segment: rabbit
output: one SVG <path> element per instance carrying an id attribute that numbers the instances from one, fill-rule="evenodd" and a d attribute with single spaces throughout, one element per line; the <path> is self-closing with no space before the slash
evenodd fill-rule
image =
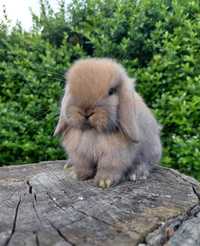
<path id="1" fill-rule="evenodd" d="M 135 180 L 147 177 L 155 164 L 159 164 L 162 152 L 162 148 L 160 138 L 160 126 L 147 106 L 140 95 L 136 91 L 134 86 L 135 80 L 130 78 L 123 67 L 113 59 L 107 58 L 87 58 L 76 61 L 69 70 L 66 75 L 66 83 L 64 95 L 62 99 L 59 119 L 54 134 L 57 135 L 62 135 L 62 144 L 69 157 L 69 166 L 73 166 L 75 174 L 79 180 L 85 180 L 94 178 L 95 184 L 102 188 L 107 188 L 116 185 L 125 180 Z"/>

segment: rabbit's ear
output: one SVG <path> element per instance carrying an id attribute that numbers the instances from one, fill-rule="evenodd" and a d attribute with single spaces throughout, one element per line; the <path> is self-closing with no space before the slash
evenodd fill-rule
<path id="1" fill-rule="evenodd" d="M 68 125 L 66 121 L 65 112 L 66 107 L 69 95 L 68 85 L 67 87 L 66 85 L 65 92 L 65 93 L 63 97 L 60 110 L 60 114 L 58 122 L 54 132 L 54 136 L 57 135 L 62 134 L 68 127 Z"/>
<path id="2" fill-rule="evenodd" d="M 68 128 L 68 126 L 63 116 L 60 115 L 60 117 L 58 121 L 57 125 L 54 132 L 54 136 L 59 135 L 63 132 Z"/>
<path id="3" fill-rule="evenodd" d="M 127 81 L 123 81 L 120 87 L 119 94 L 119 121 L 121 129 L 126 136 L 134 142 L 138 142 L 139 141 L 139 137 L 138 128 L 136 120 L 136 111 L 133 85 L 134 87 L 134 81 L 129 79 L 125 80 Z"/>

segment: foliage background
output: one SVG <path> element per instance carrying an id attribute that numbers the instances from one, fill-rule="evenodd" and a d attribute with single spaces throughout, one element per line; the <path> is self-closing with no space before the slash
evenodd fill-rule
<path id="1" fill-rule="evenodd" d="M 130 75 L 137 78 L 137 89 L 143 96 L 146 102 L 153 110 L 163 127 L 162 138 L 164 148 L 162 164 L 175 168 L 200 179 L 200 57 L 200 5 L 198 0 L 83 0 L 75 0 L 68 6 L 64 6 L 64 1 L 60 1 L 60 9 L 57 13 L 53 12 L 47 1 L 40 1 L 41 13 L 37 16 L 32 13 L 34 24 L 31 32 L 25 32 L 19 24 L 10 29 L 7 17 L 0 26 L 0 165 L 6 165 L 66 158 L 58 140 L 52 136 L 58 117 L 59 102 L 63 92 L 64 84 L 64 73 L 73 61 L 81 57 L 95 56 L 102 57 L 106 56 L 115 58 L 126 67 Z"/>

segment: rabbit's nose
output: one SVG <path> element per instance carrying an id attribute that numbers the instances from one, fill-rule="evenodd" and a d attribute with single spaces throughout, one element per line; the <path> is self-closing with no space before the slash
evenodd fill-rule
<path id="1" fill-rule="evenodd" d="M 88 119 L 94 114 L 94 112 L 90 110 L 86 110 L 85 113 L 85 118 Z"/>

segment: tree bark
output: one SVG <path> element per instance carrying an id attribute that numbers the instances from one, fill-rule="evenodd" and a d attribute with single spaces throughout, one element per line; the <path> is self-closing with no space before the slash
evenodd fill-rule
<path id="1" fill-rule="evenodd" d="M 76 245 L 114 245 L 118 246 L 135 245 L 160 246 L 158 245 L 173 246 L 195 246 L 200 245 L 200 204 L 198 198 L 199 183 L 195 180 L 176 171 L 171 169 L 160 167 L 155 168 L 150 177 L 146 180 L 134 182 L 125 182 L 115 187 L 103 190 L 95 186 L 92 180 L 83 182 L 73 179 L 70 170 L 64 172 L 63 168 L 65 161 L 54 161 L 34 164 L 17 166 L 0 167 L 0 245 L 7 246 L 19 246 L 26 245 L 47 246 L 54 245 L 58 246 L 67 245 L 71 246 Z"/>

